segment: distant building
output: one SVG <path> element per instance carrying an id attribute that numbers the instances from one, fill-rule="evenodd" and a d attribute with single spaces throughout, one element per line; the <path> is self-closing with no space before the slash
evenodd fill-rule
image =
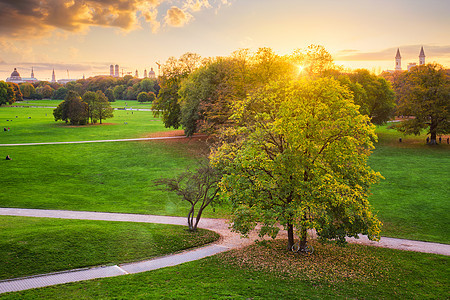
<path id="1" fill-rule="evenodd" d="M 397 50 L 397 53 L 395 57 L 395 71 L 400 71 L 402 70 L 401 63 L 401 58 L 399 47 Z M 419 58 L 419 66 L 421 65 L 425 65 L 425 54 L 422 46 L 420 51 Z M 409 63 L 407 67 L 407 70 L 410 71 L 410 69 L 418 65 L 415 63 Z"/>
<path id="2" fill-rule="evenodd" d="M 110 65 L 110 76 L 112 76 L 113 78 L 114 74 L 114 66 L 112 65 Z"/>
<path id="3" fill-rule="evenodd" d="M 119 77 L 119 65 L 117 64 L 116 63 L 115 68 L 114 77 Z"/>
<path id="4" fill-rule="evenodd" d="M 12 82 L 18 84 L 27 82 L 30 83 L 38 82 L 39 80 L 34 77 L 34 73 L 33 66 L 31 72 L 31 77 L 27 78 L 22 78 L 17 70 L 17 68 L 14 68 L 14 70 L 11 74 L 6 80 L 6 82 Z"/>
<path id="5" fill-rule="evenodd" d="M 138 74 L 138 70 L 136 70 L 135 73 L 135 77 L 138 78 L 139 78 Z"/>
<path id="6" fill-rule="evenodd" d="M 395 69 L 396 71 L 400 71 L 402 70 L 401 63 L 401 57 L 399 48 L 398 47 L 397 52 L 395 59 Z"/>
<path id="7" fill-rule="evenodd" d="M 145 78 L 149 77 L 147 75 L 147 71 L 148 70 L 144 69 L 144 78 Z"/>
<path id="8" fill-rule="evenodd" d="M 155 71 L 154 73 L 153 69 L 152 67 L 148 74 L 148 77 L 152 79 L 155 79 L 156 78 Z"/>
<path id="9" fill-rule="evenodd" d="M 54 69 L 53 68 L 52 77 L 51 83 L 52 81 L 52 83 L 56 83 L 56 78 Z"/>

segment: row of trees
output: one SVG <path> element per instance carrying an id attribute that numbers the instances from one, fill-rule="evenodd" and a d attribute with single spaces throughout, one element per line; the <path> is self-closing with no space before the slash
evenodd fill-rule
<path id="1" fill-rule="evenodd" d="M 13 83 L 7 83 L 12 85 L 16 85 L 20 90 L 22 98 L 15 100 L 20 101 L 23 99 L 64 99 L 69 91 L 74 91 L 81 95 L 89 91 L 94 92 L 100 90 L 104 93 L 110 102 L 114 102 L 116 99 L 137 100 L 139 94 L 144 92 L 148 94 L 149 102 L 152 97 L 150 93 L 157 95 L 159 91 L 159 85 L 156 79 L 145 78 L 143 79 L 135 78 L 130 75 L 118 78 L 107 76 L 99 76 L 82 79 L 62 85 L 57 83 L 52 83 L 45 81 L 41 81 L 34 83 L 22 83 L 18 85 Z"/>
<path id="2" fill-rule="evenodd" d="M 221 57 L 213 59 L 203 59 L 198 55 L 190 53 L 185 54 L 178 59 L 170 58 L 162 68 L 162 75 L 160 79 L 161 90 L 153 106 L 156 115 L 161 115 L 166 127 L 183 128 L 188 136 L 198 131 L 214 133 L 221 127 L 230 122 L 231 108 L 236 101 L 241 101 L 261 87 L 273 81 L 282 80 L 290 80 L 302 77 L 316 78 L 321 77 L 333 77 L 353 92 L 354 102 L 360 106 L 360 112 L 368 116 L 374 124 L 382 124 L 393 116 L 395 106 L 394 99 L 394 94 L 389 84 L 384 78 L 371 74 L 366 70 L 357 70 L 352 73 L 344 73 L 334 64 L 331 56 L 323 47 L 312 45 L 306 49 L 294 51 L 291 55 L 281 56 L 276 54 L 269 48 L 262 48 L 253 53 L 246 49 L 237 51 L 228 57 Z"/>
<path id="3" fill-rule="evenodd" d="M 21 101 L 23 98 L 22 92 L 17 84 L 9 82 L 0 81 L 0 105 L 7 104 L 11 104 L 15 102 L 16 101 Z"/>
<path id="4" fill-rule="evenodd" d="M 60 103 L 53 113 L 55 121 L 61 120 L 74 125 L 84 125 L 88 123 L 90 118 L 91 124 L 99 123 L 102 124 L 102 120 L 113 117 L 113 111 L 107 98 L 100 89 L 96 92 L 87 91 L 81 98 L 75 91 L 68 91 L 64 101 Z"/>

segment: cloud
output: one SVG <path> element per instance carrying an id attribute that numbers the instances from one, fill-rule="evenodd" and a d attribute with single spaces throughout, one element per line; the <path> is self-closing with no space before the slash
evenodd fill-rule
<path id="1" fill-rule="evenodd" d="M 338 52 L 335 56 L 335 60 L 342 61 L 375 61 L 392 60 L 395 56 L 398 48 L 389 48 L 374 52 L 361 52 L 357 50 L 342 50 Z M 408 60 L 417 58 L 419 55 L 421 47 L 423 46 L 426 57 L 446 58 L 450 57 L 450 45 L 444 45 L 440 46 L 432 45 L 406 45 L 404 46 L 399 46 L 402 58 Z"/>
<path id="2" fill-rule="evenodd" d="M 211 8 L 211 6 L 208 0 L 187 0 L 184 6 L 185 9 L 188 9 L 195 12 L 198 11 L 199 11 L 203 8 Z"/>
<path id="3" fill-rule="evenodd" d="M 157 31 L 162 21 L 171 26 L 182 27 L 194 18 L 191 14 L 215 6 L 216 10 L 225 5 L 230 5 L 230 1 L 224 0 L 13 0 L 0 0 L 0 36 L 18 39 L 38 38 L 49 34 L 56 29 L 60 29 L 70 32 L 84 32 L 92 26 L 98 26 L 119 28 L 125 32 L 140 28 L 142 23 L 149 24 L 153 32 Z M 167 10 L 165 16 L 158 20 L 159 9 Z M 162 3 L 169 3 L 173 6 L 169 9 Z"/>
<path id="4" fill-rule="evenodd" d="M 192 15 L 185 11 L 175 6 L 172 6 L 167 12 L 165 19 L 165 23 L 173 27 L 181 27 L 185 25 L 193 18 Z"/>

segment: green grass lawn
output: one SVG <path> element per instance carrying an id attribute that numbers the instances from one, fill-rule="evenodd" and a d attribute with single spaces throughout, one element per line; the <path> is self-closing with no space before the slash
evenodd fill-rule
<path id="1" fill-rule="evenodd" d="M 128 138 L 139 138 L 154 132 L 170 131 L 171 129 L 165 128 L 162 122 L 154 117 L 152 111 L 128 111 L 120 110 L 114 111 L 114 117 L 109 119 L 104 120 L 103 125 L 70 126 L 61 121 L 55 122 L 53 116 L 53 109 L 49 108 L 0 107 L 0 144 L 21 143 L 46 142 L 80 141 L 87 140 L 117 139 Z M 10 128 L 10 131 L 3 131 L 3 128 Z"/>
<path id="2" fill-rule="evenodd" d="M 154 179 L 173 176 L 190 166 L 195 166 L 198 160 L 189 153 L 203 143 L 192 138 L 181 144 L 175 141 L 165 142 L 152 141 L 146 142 L 127 142 L 57 145 L 49 145 L 18 147 L 0 147 L 0 157 L 4 157 L 8 154 L 13 160 L 0 160 L 0 176 L 3 177 L 0 198 L 0 207 L 7 207 L 53 209 L 119 212 L 185 216 L 188 212 L 188 204 L 174 194 L 170 194 L 153 184 Z M 214 214 L 209 207 L 205 212 L 207 216 L 223 216 L 218 208 Z"/>
<path id="3" fill-rule="evenodd" d="M 141 103 L 135 100 L 116 100 L 115 102 L 111 102 L 111 107 L 116 108 L 124 108 L 131 109 L 129 108 L 138 109 L 150 109 L 153 105 L 149 102 Z M 42 100 L 25 100 L 20 102 L 16 102 L 11 105 L 5 106 L 33 106 L 52 107 L 56 107 L 64 100 L 58 100 L 44 99 Z"/>
<path id="4" fill-rule="evenodd" d="M 178 266 L 137 274 L 68 284 L 2 295 L 4 299 L 448 299 L 450 274 L 448 266 L 449 258 L 444 256 L 394 250 L 356 245 L 349 245 L 344 248 L 328 245 L 315 244 L 316 250 L 312 256 L 305 256 L 285 252 L 285 241 L 262 244 L 239 250 L 234 250 L 198 261 L 187 263 Z"/>
<path id="5" fill-rule="evenodd" d="M 450 146 L 446 144 L 431 146 L 425 144 L 426 135 L 416 137 L 412 136 L 404 137 L 401 145 L 397 138 L 402 136 L 397 132 L 383 127 L 378 129 L 380 141 L 369 161 L 370 166 L 386 178 L 371 188 L 373 194 L 370 198 L 370 202 L 384 224 L 381 235 L 437 242 L 450 244 L 450 220 L 449 216 L 450 206 Z"/>
<path id="6" fill-rule="evenodd" d="M 15 278 L 23 276 L 46 273 L 84 267 L 129 262 L 160 256 L 209 243 L 219 238 L 216 233 L 205 230 L 200 230 L 195 233 L 188 232 L 184 226 L 139 223 L 53 219 L 0 216 L 0 279 Z"/>

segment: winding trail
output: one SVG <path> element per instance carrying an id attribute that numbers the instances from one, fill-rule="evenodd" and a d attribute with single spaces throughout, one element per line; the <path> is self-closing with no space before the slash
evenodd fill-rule
<path id="1" fill-rule="evenodd" d="M 257 237 L 254 232 L 247 238 L 243 238 L 229 230 L 227 220 L 221 219 L 210 219 L 204 218 L 199 222 L 199 227 L 217 232 L 221 236 L 219 240 L 209 245 L 166 256 L 138 262 L 122 264 L 111 266 L 104 266 L 72 270 L 61 272 L 0 281 L 0 293 L 13 292 L 23 290 L 92 279 L 110 277 L 143 272 L 176 265 L 214 255 L 221 252 L 246 246 L 252 243 Z M 186 225 L 186 217 L 180 217 L 149 215 L 95 212 L 75 211 L 8 208 L 0 208 L 0 215 L 11 216 L 38 217 L 68 219 L 114 221 Z M 358 239 L 349 239 L 349 242 L 373 246 L 445 255 L 450 257 L 450 245 L 382 237 L 379 242 L 369 241 L 365 235 Z M 280 237 L 286 237 L 286 232 L 282 231 Z"/>

